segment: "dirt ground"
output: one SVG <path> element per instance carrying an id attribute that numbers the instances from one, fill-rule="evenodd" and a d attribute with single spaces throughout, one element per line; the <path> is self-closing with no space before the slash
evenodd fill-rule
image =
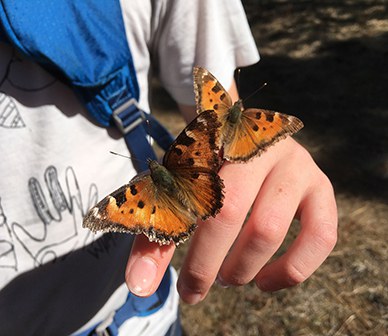
<path id="1" fill-rule="evenodd" d="M 320 269 L 306 282 L 294 288 L 273 293 L 262 293 L 253 285 L 224 289 L 214 287 L 205 301 L 194 307 L 182 304 L 182 320 L 187 335 L 336 335 L 388 335 L 388 292 L 386 288 L 388 276 L 388 130 L 388 1 L 349 0 L 339 1 L 326 1 L 244 0 L 244 4 L 262 59 L 258 64 L 242 70 L 240 81 L 241 97 L 246 96 L 267 81 L 268 86 L 248 102 L 250 106 L 267 108 L 298 116 L 306 126 L 296 137 L 311 153 L 316 161 L 332 180 L 336 191 L 339 213 L 339 238 L 336 248 Z M 177 134 L 184 125 L 171 100 L 163 94 L 158 94 L 154 102 L 159 118 Z M 294 223 L 279 254 L 286 249 L 287 244 L 298 233 L 298 223 Z M 179 267 L 186 248 L 182 247 L 176 254 L 174 264 Z"/>

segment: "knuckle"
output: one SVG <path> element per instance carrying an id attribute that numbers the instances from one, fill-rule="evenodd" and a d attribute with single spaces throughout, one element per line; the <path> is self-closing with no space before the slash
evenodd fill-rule
<path id="1" fill-rule="evenodd" d="M 298 145 L 289 153 L 288 161 L 299 162 L 303 162 L 307 159 L 306 158 L 311 161 L 312 161 L 312 158 L 310 154 L 307 149 L 302 146 Z"/>
<path id="2" fill-rule="evenodd" d="M 294 153 L 297 157 L 299 160 L 302 157 L 307 157 L 311 158 L 311 156 L 308 150 L 303 146 L 299 146 L 293 151 Z"/>
<path id="3" fill-rule="evenodd" d="M 232 193 L 229 193 L 227 203 L 226 201 L 224 205 L 220 214 L 215 218 L 222 223 L 224 229 L 228 229 L 228 227 L 235 227 L 236 223 L 243 222 L 246 216 L 245 212 L 241 208 L 241 202 L 238 196 Z"/>
<path id="4" fill-rule="evenodd" d="M 318 178 L 317 179 L 317 183 L 321 188 L 325 188 L 326 189 L 334 194 L 334 190 L 331 182 L 327 175 L 320 171 L 320 174 Z"/>
<path id="5" fill-rule="evenodd" d="M 253 228 L 251 234 L 250 244 L 257 246 L 258 245 L 264 244 L 272 246 L 280 244 L 283 240 L 284 236 L 284 231 L 283 222 L 280 217 L 274 215 L 270 215 L 260 219 L 257 223 Z"/>

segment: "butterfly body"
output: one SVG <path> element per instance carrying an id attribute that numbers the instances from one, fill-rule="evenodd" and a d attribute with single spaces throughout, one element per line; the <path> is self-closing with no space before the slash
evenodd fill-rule
<path id="1" fill-rule="evenodd" d="M 156 187 L 156 190 L 161 190 L 168 195 L 174 195 L 177 189 L 177 185 L 174 178 L 172 174 L 167 168 L 160 164 L 155 160 L 149 160 L 149 168 L 151 177 Z"/>
<path id="2" fill-rule="evenodd" d="M 303 123 L 298 118 L 277 112 L 262 109 L 252 108 L 244 109 L 241 99 L 233 103 L 231 97 L 215 77 L 206 69 L 199 67 L 195 67 L 193 71 L 195 96 L 198 114 L 205 110 L 213 109 L 216 113 L 221 124 L 220 131 L 220 140 L 223 148 L 224 158 L 232 162 L 245 162 L 256 156 L 258 156 L 270 146 L 289 135 L 291 135 L 303 127 Z"/>
<path id="3" fill-rule="evenodd" d="M 219 139 L 218 130 L 220 126 L 214 111 L 206 111 L 190 123 L 179 135 L 166 153 L 161 164 L 153 160 L 148 161 L 149 171 L 139 174 L 127 184 L 121 187 L 106 197 L 90 210 L 84 219 L 83 226 L 95 231 L 110 232 L 124 232 L 136 234 L 144 233 L 151 241 L 155 241 L 162 245 L 173 243 L 178 245 L 188 239 L 196 227 L 197 218 L 205 219 L 218 213 L 223 205 L 223 182 L 217 173 L 220 163 L 218 155 L 219 147 Z"/>
<path id="4" fill-rule="evenodd" d="M 241 100 L 237 100 L 230 108 L 228 113 L 226 114 L 227 122 L 233 125 L 238 123 L 241 120 L 243 108 Z"/>

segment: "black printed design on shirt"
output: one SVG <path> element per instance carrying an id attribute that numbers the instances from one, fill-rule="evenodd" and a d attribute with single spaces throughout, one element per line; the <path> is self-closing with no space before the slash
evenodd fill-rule
<path id="1" fill-rule="evenodd" d="M 8 222 L 3 209 L 1 202 L 1 197 L 0 199 L 0 269 L 5 268 L 9 268 L 17 270 L 17 260 L 16 256 L 11 228 Z"/>
<path id="2" fill-rule="evenodd" d="M 26 126 L 21 116 L 19 111 L 12 98 L 3 93 L 0 92 L 0 127 L 7 128 L 22 128 Z"/>
<path id="3" fill-rule="evenodd" d="M 0 75 L 0 127 L 10 129 L 24 128 L 26 126 L 21 114 L 15 103 L 14 99 L 5 93 L 5 82 L 10 87 L 17 90 L 15 92 L 40 92 L 50 87 L 56 83 L 57 79 L 45 72 L 46 76 L 38 76 L 38 82 L 29 74 L 34 72 L 33 68 L 39 66 L 28 60 L 23 59 L 17 55 L 14 49 L 8 49 L 3 46 L 0 50 L 4 54 L 1 54 L 1 65 L 4 65 L 3 71 Z M 5 52 L 9 50 L 9 55 Z"/>
<path id="4" fill-rule="evenodd" d="M 41 265 L 49 261 L 57 261 L 61 255 L 89 245 L 94 239 L 90 230 L 85 234 L 80 235 L 78 230 L 84 230 L 81 225 L 84 215 L 98 200 L 98 189 L 94 183 L 89 186 L 87 196 L 82 194 L 74 169 L 70 167 L 66 168 L 64 180 L 59 178 L 57 169 L 53 166 L 48 166 L 44 173 L 44 183 L 37 177 L 31 177 L 28 182 L 28 188 L 32 202 L 39 220 L 32 220 L 34 225 L 30 225 L 31 219 L 26 216 L 26 223 L 9 222 L 5 214 L 5 210 L 0 206 L 0 238 L 0 268 L 13 268 L 18 271 L 18 255 L 15 251 L 15 244 L 22 248 L 24 257 L 29 256 L 34 267 Z"/>

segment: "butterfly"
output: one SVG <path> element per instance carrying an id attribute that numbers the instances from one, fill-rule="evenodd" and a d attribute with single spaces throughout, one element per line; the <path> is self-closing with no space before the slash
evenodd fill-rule
<path id="1" fill-rule="evenodd" d="M 223 148 L 223 157 L 227 160 L 233 162 L 245 162 L 254 157 L 258 156 L 270 146 L 276 142 L 300 130 L 303 126 L 302 121 L 295 117 L 277 112 L 262 109 L 252 108 L 244 109 L 241 99 L 233 103 L 231 97 L 215 77 L 207 70 L 201 67 L 194 67 L 193 72 L 195 97 L 198 114 L 205 110 L 213 109 L 217 114 L 221 124 L 220 133 L 220 137 Z"/>
<path id="2" fill-rule="evenodd" d="M 178 245 L 188 239 L 196 227 L 196 218 L 205 219 L 218 213 L 223 205 L 223 181 L 217 174 L 220 164 L 220 159 L 218 154 L 220 142 L 218 132 L 220 125 L 214 111 L 210 110 L 202 113 L 196 118 L 181 132 L 165 154 L 163 160 L 163 165 L 153 160 L 148 161 L 149 171 L 138 175 L 127 184 L 121 187 L 103 199 L 86 214 L 82 226 L 93 231 L 112 232 L 124 232 L 136 234 L 145 234 L 150 241 L 155 241 L 162 245 L 167 245 L 172 242 Z"/>

